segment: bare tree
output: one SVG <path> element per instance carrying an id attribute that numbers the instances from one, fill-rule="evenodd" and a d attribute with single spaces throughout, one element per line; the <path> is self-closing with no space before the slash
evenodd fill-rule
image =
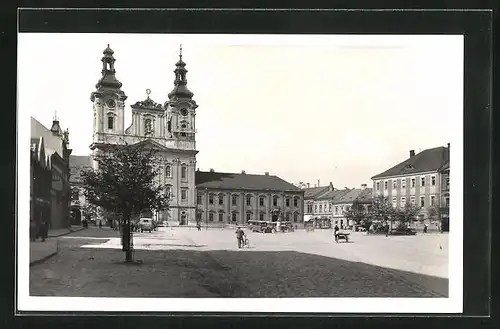
<path id="1" fill-rule="evenodd" d="M 125 145 L 112 145 L 94 158 L 98 165 L 97 169 L 85 169 L 81 171 L 84 193 L 87 202 L 101 208 L 105 211 L 117 214 L 121 217 L 122 233 L 122 249 L 125 253 L 125 262 L 133 262 L 131 243 L 131 216 L 143 210 L 154 210 L 158 211 L 168 208 L 168 201 L 169 197 L 165 192 L 165 188 L 159 184 L 157 177 L 160 171 L 159 162 L 154 149 L 148 149 L 142 144 Z"/>

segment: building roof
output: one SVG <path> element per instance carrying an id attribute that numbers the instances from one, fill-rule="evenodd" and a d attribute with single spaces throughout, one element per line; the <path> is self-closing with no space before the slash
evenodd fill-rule
<path id="1" fill-rule="evenodd" d="M 435 148 L 427 149 L 413 156 L 389 169 L 379 174 L 372 177 L 372 179 L 376 179 L 386 177 L 415 174 L 423 172 L 436 171 L 441 170 L 446 163 L 449 162 L 449 148 L 445 147 L 437 147 Z"/>
<path id="2" fill-rule="evenodd" d="M 54 136 L 52 132 L 42 124 L 38 121 L 35 118 L 31 117 L 31 136 L 32 144 L 34 139 L 38 139 L 43 136 L 45 151 L 46 156 L 50 156 L 56 152 L 61 158 L 63 155 L 63 138 L 60 136 Z"/>
<path id="3" fill-rule="evenodd" d="M 69 162 L 70 168 L 79 168 L 90 167 L 93 165 L 92 164 L 90 156 L 84 156 L 70 155 Z"/>
<path id="4" fill-rule="evenodd" d="M 369 203 L 371 204 L 373 200 L 373 189 L 371 188 L 366 188 L 360 191 L 362 192 L 358 195 L 357 200 L 361 203 Z"/>
<path id="5" fill-rule="evenodd" d="M 318 197 L 318 200 L 332 200 L 332 202 L 336 202 L 336 200 L 351 191 L 350 189 L 334 189 L 336 190 L 328 191 L 328 192 L 323 194 Z"/>
<path id="6" fill-rule="evenodd" d="M 228 173 L 196 171 L 195 176 L 196 189 L 201 189 L 205 188 L 210 189 L 222 189 L 245 190 L 261 190 L 284 191 L 296 191 L 300 193 L 301 189 L 274 175 L 261 175 L 241 173 L 242 174 L 232 173 Z"/>
<path id="7" fill-rule="evenodd" d="M 329 191 L 329 186 L 321 186 L 319 187 L 307 188 L 303 189 L 305 193 L 304 194 L 304 199 L 311 199 L 320 196 L 326 192 Z"/>
<path id="8" fill-rule="evenodd" d="M 92 164 L 90 156 L 82 156 L 70 155 L 69 161 L 70 171 L 70 183 L 77 183 L 81 181 L 80 178 L 80 170 L 87 167 L 92 167 Z"/>

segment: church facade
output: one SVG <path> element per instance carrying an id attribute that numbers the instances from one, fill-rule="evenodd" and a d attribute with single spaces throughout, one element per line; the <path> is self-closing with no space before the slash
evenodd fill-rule
<path id="1" fill-rule="evenodd" d="M 93 139 L 91 147 L 93 158 L 111 145 L 116 145 L 144 143 L 158 151 L 157 155 L 160 159 L 161 174 L 158 178 L 160 184 L 165 186 L 167 192 L 170 196 L 169 209 L 157 214 L 151 214 L 159 221 L 176 221 L 182 225 L 196 220 L 196 200 L 195 179 L 196 157 L 197 152 L 195 135 L 196 131 L 195 120 L 197 105 L 193 98 L 193 93 L 187 88 L 186 69 L 182 57 L 182 48 L 174 71 L 175 77 L 173 89 L 168 95 L 168 100 L 161 104 L 154 101 L 149 96 L 151 90 L 147 90 L 147 98 L 142 101 L 138 101 L 131 105 L 132 113 L 132 123 L 125 127 L 125 103 L 127 96 L 121 88 L 122 84 L 116 77 L 114 52 L 109 46 L 103 51 L 101 77 L 95 86 L 96 90 L 91 93 L 90 99 L 93 105 Z M 92 166 L 97 169 L 97 162 L 93 159 Z"/>

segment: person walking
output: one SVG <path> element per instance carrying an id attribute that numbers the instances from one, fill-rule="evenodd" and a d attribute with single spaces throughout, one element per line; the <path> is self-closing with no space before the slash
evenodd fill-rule
<path id="1" fill-rule="evenodd" d="M 36 241 L 37 235 L 37 230 L 36 223 L 33 219 L 31 220 L 30 221 L 30 239 L 32 242 Z"/>
<path id="2" fill-rule="evenodd" d="M 48 237 L 48 224 L 44 219 L 41 224 L 40 230 L 40 234 L 41 240 L 43 243 Z"/>
<path id="3" fill-rule="evenodd" d="M 197 230 L 200 231 L 201 231 L 201 225 L 198 221 L 197 223 Z"/>
<path id="4" fill-rule="evenodd" d="M 236 235 L 237 240 L 238 248 L 241 248 L 243 244 L 243 239 L 245 234 L 241 228 L 242 227 L 238 227 L 235 233 Z"/>
<path id="5" fill-rule="evenodd" d="M 103 221 L 99 220 L 99 223 L 98 226 L 100 230 L 102 227 L 102 222 Z"/>
<path id="6" fill-rule="evenodd" d="M 428 228 L 428 224 L 426 222 L 424 225 L 423 233 L 427 233 Z"/>

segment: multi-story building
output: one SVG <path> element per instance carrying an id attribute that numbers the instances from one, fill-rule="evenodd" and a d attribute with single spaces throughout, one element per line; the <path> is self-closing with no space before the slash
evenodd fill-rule
<path id="1" fill-rule="evenodd" d="M 372 196 L 372 189 L 366 187 L 366 184 L 363 184 L 360 189 L 350 189 L 344 194 L 336 198 L 333 202 L 333 220 L 334 224 L 342 228 L 346 227 L 352 227 L 355 223 L 351 220 L 346 219 L 344 212 L 349 210 L 355 201 L 359 202 L 365 209 L 366 212 L 370 211 L 372 206 L 373 197 Z"/>
<path id="2" fill-rule="evenodd" d="M 197 209 L 197 221 L 207 225 L 234 224 L 246 224 L 249 220 L 272 221 L 289 221 L 298 226 L 303 224 L 304 204 L 304 191 L 280 178 L 266 172 L 264 175 L 247 174 L 244 170 L 240 174 L 232 173 L 222 173 L 211 170 L 207 172 L 201 171 L 196 171 Z"/>
<path id="3" fill-rule="evenodd" d="M 410 151 L 408 159 L 379 174 L 372 177 L 373 183 L 373 196 L 382 195 L 391 201 L 394 207 L 403 207 L 407 202 L 422 208 L 418 218 L 421 222 L 428 216 L 428 210 L 433 207 L 442 208 L 449 208 L 449 160 L 450 144 L 446 147 L 439 147 L 428 149 L 416 154 L 414 150 Z"/>
<path id="4" fill-rule="evenodd" d="M 303 184 L 303 186 L 308 186 L 301 189 L 304 191 L 304 215 L 308 218 L 312 218 L 317 211 L 313 210 L 316 208 L 314 207 L 319 208 L 319 203 L 316 199 L 321 195 L 326 193 L 326 192 L 334 190 L 332 183 L 326 186 L 320 186 L 318 181 L 318 185 L 310 188 L 310 184 Z"/>
<path id="5" fill-rule="evenodd" d="M 323 228 L 328 228 L 332 227 L 333 221 L 334 207 L 333 207 L 338 198 L 339 198 L 345 194 L 350 190 L 348 189 L 334 189 L 332 185 L 331 188 L 324 193 L 316 197 L 314 204 L 313 213 L 313 219 L 316 227 Z"/>
<path id="6" fill-rule="evenodd" d="M 182 48 L 174 71 L 175 77 L 173 90 L 168 95 L 168 100 L 162 105 L 153 101 L 150 97 L 151 90 L 146 90 L 147 98 L 132 105 L 132 122 L 126 129 L 125 122 L 125 101 L 127 97 L 122 89 L 122 83 L 117 80 L 116 76 L 114 52 L 108 45 L 101 60 L 103 65 L 101 72 L 102 76 L 96 85 L 96 90 L 91 93 L 90 99 L 93 104 L 93 140 L 91 147 L 93 158 L 102 152 L 111 148 L 116 145 L 141 145 L 157 150 L 156 156 L 161 159 L 160 164 L 161 173 L 158 178 L 158 182 L 166 187 L 166 191 L 170 196 L 169 209 L 159 213 L 153 214 L 147 211 L 147 215 L 152 216 L 159 221 L 174 220 L 182 225 L 195 220 L 196 204 L 195 177 L 196 157 L 197 152 L 195 138 L 196 129 L 195 124 L 196 110 L 198 106 L 193 99 L 193 93 L 187 88 L 186 65 L 182 58 Z M 97 168 L 97 162 L 93 159 L 93 168 Z"/>
<path id="7" fill-rule="evenodd" d="M 31 218 L 38 224 L 43 220 L 48 222 L 50 228 L 63 228 L 70 226 L 69 217 L 70 191 L 69 176 L 69 157 L 72 151 L 69 147 L 69 132 L 61 129 L 58 119 L 54 118 L 51 129 L 48 129 L 35 119 L 31 117 L 31 152 L 32 174 L 31 187 L 32 193 Z M 50 178 L 45 177 L 50 174 Z"/>

